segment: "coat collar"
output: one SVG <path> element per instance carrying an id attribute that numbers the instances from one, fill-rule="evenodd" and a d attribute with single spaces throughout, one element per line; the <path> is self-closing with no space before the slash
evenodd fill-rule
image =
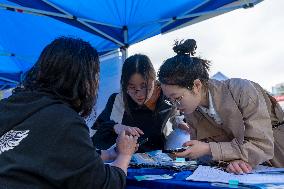
<path id="1" fill-rule="evenodd" d="M 175 108 L 165 102 L 166 98 L 163 93 L 162 90 L 158 99 L 157 98 L 156 106 L 154 112 L 160 113 L 161 112 L 166 112 L 170 111 L 174 109 Z M 127 96 L 128 100 L 130 109 L 135 111 L 140 110 L 144 110 L 153 111 L 151 110 L 147 107 L 148 106 L 142 105 L 143 106 L 138 105 L 129 95 Z"/>

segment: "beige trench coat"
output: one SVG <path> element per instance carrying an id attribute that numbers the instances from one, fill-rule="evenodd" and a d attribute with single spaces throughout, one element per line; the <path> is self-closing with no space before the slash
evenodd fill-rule
<path id="1" fill-rule="evenodd" d="M 191 114 L 186 116 L 187 121 L 192 127 L 192 137 L 190 138 L 208 142 L 210 146 L 213 160 L 218 161 L 228 161 L 241 159 L 247 162 L 254 167 L 255 166 L 266 161 L 277 167 L 284 167 L 284 125 L 280 125 L 277 129 L 271 126 L 284 121 L 284 114 L 278 103 L 274 108 L 268 95 L 258 84 L 242 79 L 230 79 L 225 81 L 210 80 L 208 86 L 212 96 L 214 109 L 219 115 L 223 124 L 217 124 L 212 118 L 205 114 L 198 108 Z"/>

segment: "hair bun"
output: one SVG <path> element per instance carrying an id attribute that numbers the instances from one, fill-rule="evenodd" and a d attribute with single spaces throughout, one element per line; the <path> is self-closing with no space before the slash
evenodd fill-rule
<path id="1" fill-rule="evenodd" d="M 186 39 L 188 40 L 183 41 L 185 40 L 178 41 L 176 40 L 173 48 L 174 52 L 178 54 L 179 55 L 185 54 L 189 55 L 194 56 L 196 48 L 197 48 L 196 41 L 193 39 Z"/>

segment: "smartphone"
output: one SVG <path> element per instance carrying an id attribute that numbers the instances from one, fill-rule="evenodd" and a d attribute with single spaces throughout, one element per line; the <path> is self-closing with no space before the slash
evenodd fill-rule
<path id="1" fill-rule="evenodd" d="M 140 137 L 140 138 L 139 137 L 137 142 L 139 144 L 139 146 L 143 145 L 145 143 L 148 141 L 148 138 L 142 138 Z M 116 146 L 114 148 L 115 151 L 118 152 L 118 150 Z M 115 144 L 116 145 L 116 144 Z"/>
<path id="2" fill-rule="evenodd" d="M 139 137 L 137 143 L 138 141 L 139 146 L 140 146 L 147 142 L 148 140 L 148 138 L 143 138 Z"/>
<path id="3" fill-rule="evenodd" d="M 186 150 L 188 148 L 179 148 L 175 149 L 165 149 L 161 151 L 164 153 L 173 153 L 182 152 Z"/>

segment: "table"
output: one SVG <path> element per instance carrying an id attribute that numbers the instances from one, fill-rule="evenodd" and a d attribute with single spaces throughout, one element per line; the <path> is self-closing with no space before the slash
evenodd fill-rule
<path id="1" fill-rule="evenodd" d="M 231 189 L 232 187 L 233 186 L 229 187 L 229 185 L 220 183 L 197 182 L 190 181 L 184 180 L 193 172 L 189 171 L 185 171 L 177 172 L 170 170 L 161 169 L 147 168 L 143 168 L 137 169 L 133 168 L 129 168 L 128 171 L 127 181 L 127 185 L 126 189 L 150 189 L 148 188 L 155 189 L 218 189 L 223 188 L 221 189 L 229 188 Z M 284 189 L 284 181 L 283 184 L 276 184 L 272 185 L 270 184 L 248 185 L 240 185 L 236 187 L 234 187 L 232 188 L 246 189 L 273 189 L 277 188 L 278 189 L 282 188 Z M 162 180 L 149 180 L 137 181 L 135 177 L 133 176 L 150 175 L 157 175 L 166 174 L 173 175 L 174 179 Z"/>

